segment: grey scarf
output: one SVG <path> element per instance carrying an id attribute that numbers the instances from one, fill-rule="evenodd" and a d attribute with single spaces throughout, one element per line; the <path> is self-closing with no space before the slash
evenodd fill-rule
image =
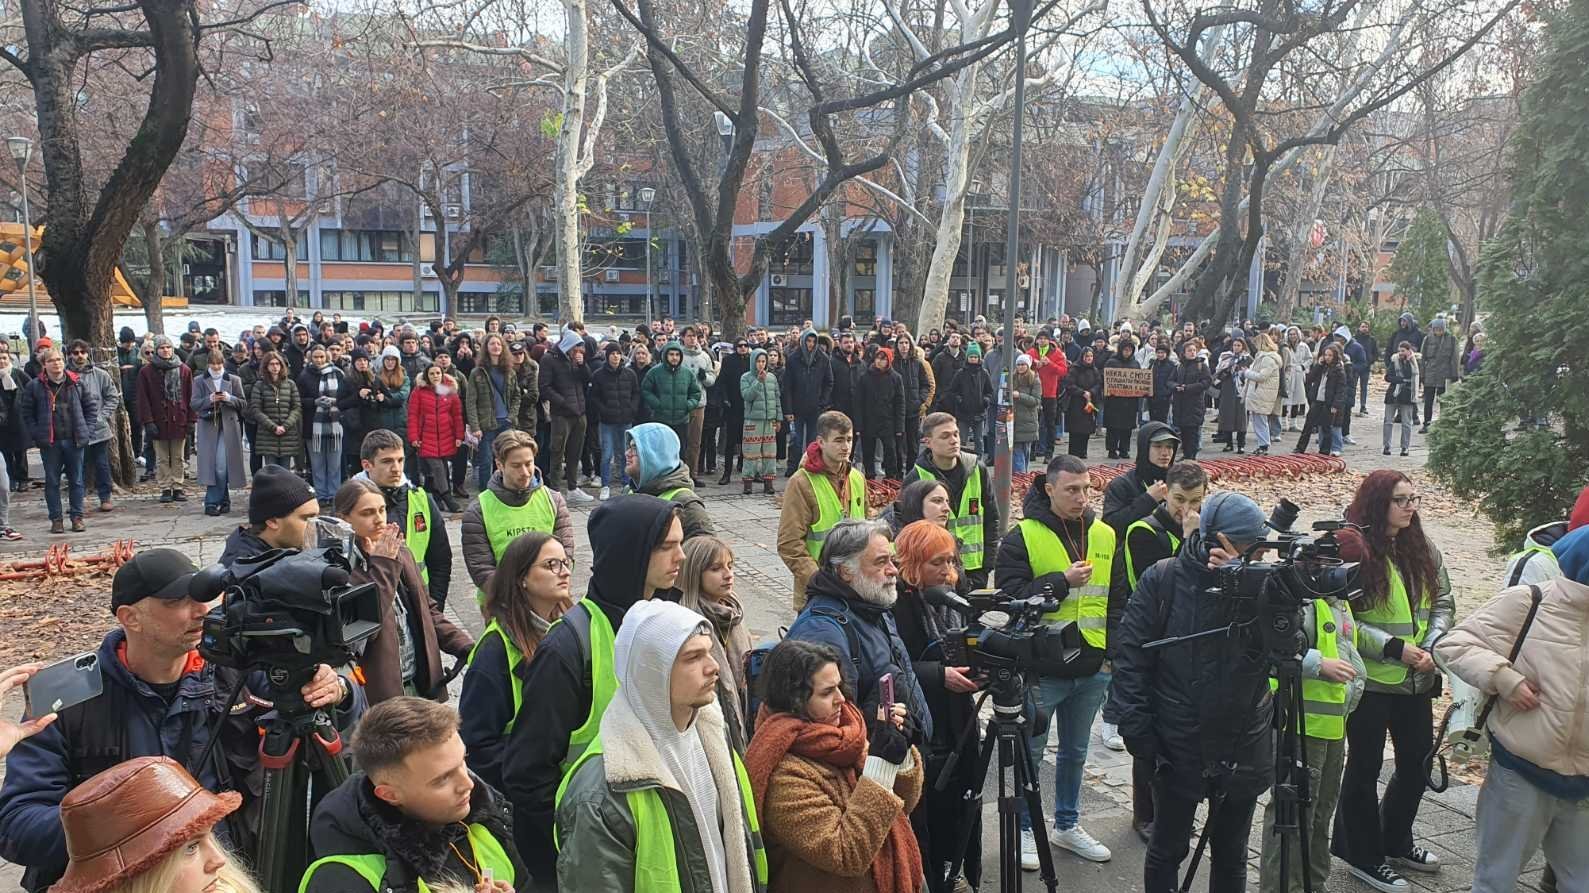
<path id="1" fill-rule="evenodd" d="M 182 403 L 181 373 L 184 365 L 175 355 L 168 359 L 160 357 L 158 353 L 151 357 L 150 362 L 154 367 L 163 373 L 163 393 L 167 402 Z"/>

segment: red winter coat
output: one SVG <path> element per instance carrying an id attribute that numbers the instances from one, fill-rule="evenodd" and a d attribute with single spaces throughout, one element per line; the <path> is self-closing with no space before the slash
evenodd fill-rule
<path id="1" fill-rule="evenodd" d="M 146 361 L 139 372 L 136 399 L 139 423 L 144 425 L 155 424 L 158 428 L 158 440 L 168 441 L 186 438 L 189 426 L 195 421 L 190 406 L 192 394 L 192 370 L 184 364 L 179 364 L 182 398 L 178 401 L 168 400 L 165 395 L 164 384 L 164 372 Z"/>
<path id="2" fill-rule="evenodd" d="M 424 386 L 412 390 L 408 404 L 408 443 L 419 443 L 419 454 L 421 458 L 449 459 L 457 453 L 457 441 L 464 439 L 466 432 L 460 396 L 455 388 L 443 397 L 432 387 Z"/>
<path id="3" fill-rule="evenodd" d="M 1068 363 L 1064 352 L 1057 343 L 1051 341 L 1046 352 L 1047 363 L 1042 362 L 1043 358 L 1040 354 L 1040 346 L 1034 345 L 1026 354 L 1032 358 L 1034 369 L 1037 373 L 1041 383 L 1042 397 L 1047 398 L 1054 398 L 1058 396 L 1059 388 L 1068 371 Z"/>

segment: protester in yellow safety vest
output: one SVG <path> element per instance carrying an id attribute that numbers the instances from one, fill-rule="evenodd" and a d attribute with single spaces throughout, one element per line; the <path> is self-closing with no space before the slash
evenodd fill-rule
<path id="1" fill-rule="evenodd" d="M 804 608 L 806 584 L 818 569 L 817 559 L 827 532 L 842 520 L 866 518 L 866 483 L 860 471 L 852 466 L 850 460 L 854 444 L 854 430 L 850 419 L 842 413 L 830 410 L 818 416 L 816 428 L 817 439 L 808 446 L 800 468 L 790 479 L 783 496 L 778 531 L 778 554 L 793 575 L 795 611 Z"/>
<path id="2" fill-rule="evenodd" d="M 413 556 L 432 599 L 438 607 L 444 607 L 450 586 L 453 555 L 443 515 L 433 495 L 412 483 L 404 473 L 404 446 L 399 434 L 386 429 L 374 429 L 365 436 L 360 449 L 361 474 L 354 476 L 367 478 L 379 487 L 385 500 L 389 520 L 402 526 L 405 544 Z"/>
<path id="3" fill-rule="evenodd" d="M 1028 491 L 1023 507 L 1024 519 L 1004 536 L 997 553 L 996 578 L 1002 593 L 1014 597 L 1038 596 L 1050 585 L 1060 607 L 1046 616 L 1048 622 L 1073 624 L 1078 632 L 1079 656 L 1069 663 L 1042 667 L 1034 690 L 1036 714 L 1031 741 L 1032 765 L 1040 765 L 1051 721 L 1058 727 L 1054 831 L 1049 841 L 1090 861 L 1109 861 L 1112 852 L 1079 826 L 1080 786 L 1093 722 L 1109 686 L 1109 673 L 1103 670 L 1107 644 L 1108 603 L 1116 543 L 1115 531 L 1096 517 L 1090 505 L 1093 490 L 1085 461 L 1067 454 L 1053 458 L 1042 477 Z M 1037 838 L 1023 809 L 1022 814 L 1022 866 L 1031 870 L 1038 868 Z"/>
<path id="4" fill-rule="evenodd" d="M 1228 559 L 1218 550 L 1234 554 L 1266 539 L 1265 514 L 1248 496 L 1221 491 L 1207 498 L 1200 511 L 1200 525 L 1174 559 L 1161 561 L 1145 571 L 1129 601 L 1111 647 L 1114 670 L 1110 700 L 1131 755 L 1156 765 L 1153 787 L 1155 818 L 1145 861 L 1143 890 L 1167 893 L 1180 887 L 1180 865 L 1189 851 L 1197 807 L 1216 790 L 1221 799 L 1207 818 L 1210 891 L 1240 890 L 1245 886 L 1250 830 L 1258 797 L 1271 787 L 1274 772 L 1273 709 L 1267 662 L 1251 660 L 1245 640 L 1219 636 L 1183 646 L 1147 650 L 1146 642 L 1224 628 L 1246 616 L 1236 601 L 1209 594 L 1219 584 L 1218 567 Z"/>
<path id="5" fill-rule="evenodd" d="M 959 426 L 952 414 L 936 411 L 923 419 L 921 429 L 924 444 L 914 464 L 904 472 L 903 483 L 908 484 L 918 479 L 933 478 L 943 482 L 949 493 L 951 516 L 947 524 L 960 546 L 960 557 L 970 590 L 986 587 L 992 563 L 991 547 L 999 537 L 1000 519 L 998 505 L 987 469 L 974 453 L 961 451 Z"/>
<path id="6" fill-rule="evenodd" d="M 1112 570 L 1108 620 L 1109 640 L 1114 641 L 1120 618 L 1142 574 L 1156 563 L 1177 554 L 1185 538 L 1198 526 L 1200 509 L 1207 490 L 1207 474 L 1195 461 L 1186 461 L 1171 466 L 1164 478 L 1165 497 L 1148 516 L 1131 521 L 1123 531 Z M 1133 759 L 1133 828 L 1145 842 L 1150 839 L 1153 819 L 1152 783 L 1155 767 L 1149 760 Z M 1113 700 L 1108 700 L 1102 708 L 1103 722 L 1100 737 L 1109 750 L 1125 751 L 1124 741 L 1118 730 Z"/>
<path id="7" fill-rule="evenodd" d="M 656 422 L 648 422 L 633 427 L 626 432 L 625 473 L 630 484 L 630 492 L 654 496 L 677 504 L 686 539 L 704 535 L 715 535 L 716 530 L 703 499 L 694 491 L 689 468 L 680 460 L 680 438 L 670 426 Z"/>
<path id="8" fill-rule="evenodd" d="M 683 560 L 683 535 L 677 505 L 644 495 L 622 495 L 603 502 L 590 515 L 588 532 L 593 554 L 592 573 L 585 596 L 549 629 L 524 671 L 524 687 L 535 696 L 526 699 L 503 751 L 503 788 L 513 804 L 519 849 L 538 885 L 555 881 L 557 857 L 553 847 L 554 798 L 561 778 L 595 739 L 603 714 L 618 688 L 613 661 L 614 642 L 632 605 L 656 597 L 678 601 L 676 585 Z"/>
<path id="9" fill-rule="evenodd" d="M 462 548 L 465 566 L 477 588 L 477 598 L 481 597 L 509 544 L 521 534 L 535 530 L 555 535 L 568 554 L 573 554 L 575 546 L 571 515 L 562 494 L 544 485 L 535 464 L 537 444 L 527 432 L 512 430 L 500 433 L 492 444 L 496 468 L 485 490 L 479 494 L 464 513 L 461 528 Z"/>
<path id="10" fill-rule="evenodd" d="M 1311 812 L 1302 819 L 1309 837 L 1308 862 L 1304 865 L 1297 833 L 1289 832 L 1289 872 L 1283 889 L 1280 883 L 1280 841 L 1275 832 L 1277 813 L 1273 797 L 1265 808 L 1260 890 L 1278 893 L 1298 893 L 1304 889 L 1304 871 L 1313 891 L 1325 891 L 1331 865 L 1329 838 L 1346 757 L 1345 721 L 1362 697 L 1367 670 L 1357 648 L 1357 627 L 1350 604 L 1342 598 L 1315 599 L 1304 605 L 1302 629 L 1308 641 L 1302 660 L 1303 735 L 1299 741 L 1310 775 Z"/>
<path id="11" fill-rule="evenodd" d="M 556 538 L 546 532 L 532 531 L 519 535 L 509 546 L 486 591 L 481 614 L 488 624 L 468 658 L 469 668 L 464 677 L 458 706 L 463 720 L 460 733 L 468 749 L 469 768 L 491 785 L 501 788 L 502 750 L 524 704 L 524 677 L 528 662 L 551 626 L 572 606 L 570 587 L 573 560 Z"/>
<path id="12" fill-rule="evenodd" d="M 601 719 L 599 736 L 565 776 L 557 793 L 558 882 L 565 891 L 677 891 L 681 893 L 752 893 L 766 888 L 767 863 L 748 779 L 739 755 L 730 747 L 716 691 L 719 668 L 713 656 L 710 628 L 700 615 L 677 604 L 659 600 L 637 603 L 629 612 L 613 646 L 618 692 Z"/>
<path id="13" fill-rule="evenodd" d="M 1347 724 L 1348 755 L 1334 827 L 1332 853 L 1347 862 L 1352 875 L 1384 893 L 1403 893 L 1409 885 L 1398 869 L 1433 873 L 1441 868 L 1437 855 L 1414 843 L 1413 825 L 1425 786 L 1425 762 L 1433 744 L 1433 701 L 1443 682 L 1429 651 L 1452 623 L 1455 603 L 1441 554 L 1425 535 L 1418 516 L 1420 497 L 1411 481 L 1401 472 L 1386 469 L 1373 472 L 1362 482 L 1344 517 L 1363 529 L 1341 532 L 1342 560 L 1360 562 L 1359 581 L 1363 594 L 1352 606 L 1359 625 L 1359 647 L 1367 669 L 1366 692 Z M 1387 732 L 1395 749 L 1395 770 L 1381 799 L 1378 789 Z"/>
<path id="14" fill-rule="evenodd" d="M 515 847 L 511 815 L 501 794 L 468 771 L 456 710 L 420 698 L 398 697 L 371 708 L 360 721 L 351 749 L 358 771 L 324 797 L 315 810 L 309 836 L 314 858 L 299 887 L 300 893 L 409 893 L 451 885 L 483 893 L 504 893 L 528 889 L 528 876 Z"/>

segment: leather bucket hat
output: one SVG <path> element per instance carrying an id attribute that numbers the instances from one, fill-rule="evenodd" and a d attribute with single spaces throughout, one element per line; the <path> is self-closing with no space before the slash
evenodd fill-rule
<path id="1" fill-rule="evenodd" d="M 67 793 L 59 806 L 70 862 L 61 880 L 50 888 L 50 893 L 100 893 L 150 870 L 181 845 L 208 832 L 213 825 L 239 808 L 242 797 L 233 791 L 216 795 L 203 788 L 180 764 L 166 757 L 144 757 L 129 760 L 91 777 Z"/>

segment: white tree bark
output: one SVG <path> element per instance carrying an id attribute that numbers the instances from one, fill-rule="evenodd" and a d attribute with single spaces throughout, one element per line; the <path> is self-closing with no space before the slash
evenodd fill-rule
<path id="1" fill-rule="evenodd" d="M 1299 208 L 1293 230 L 1286 275 L 1278 299 L 1278 307 L 1282 318 L 1289 316 L 1289 312 L 1296 307 L 1305 268 L 1304 258 L 1311 247 L 1309 239 L 1314 222 L 1318 218 L 1332 174 L 1333 163 L 1337 154 L 1337 146 L 1326 146 L 1313 173 L 1313 182 L 1305 203 Z"/>

